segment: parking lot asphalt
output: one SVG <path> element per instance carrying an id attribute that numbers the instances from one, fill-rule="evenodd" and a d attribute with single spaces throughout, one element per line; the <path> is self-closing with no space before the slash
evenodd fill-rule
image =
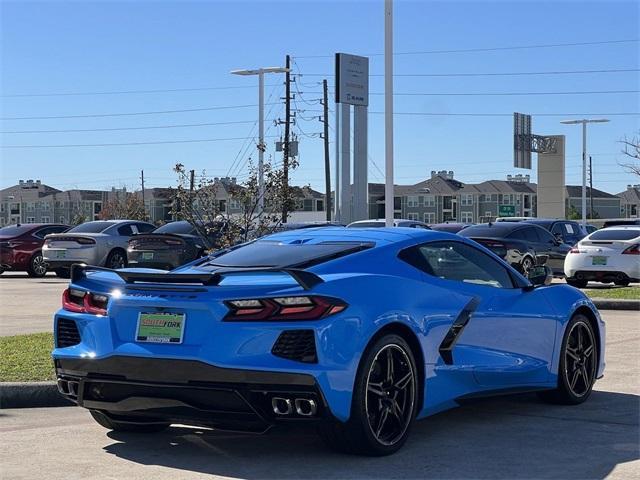
<path id="1" fill-rule="evenodd" d="M 639 415 L 640 409 L 640 323 L 635 312 L 604 311 L 603 315 L 607 324 L 607 366 L 604 378 L 597 382 L 593 395 L 584 405 L 571 407 L 542 404 L 531 394 L 481 400 L 418 422 L 404 448 L 394 456 L 382 458 L 351 457 L 330 452 L 312 432 L 290 432 L 274 431 L 266 436 L 252 436 L 175 426 L 160 434 L 145 435 L 110 433 L 95 423 L 85 410 L 75 407 L 40 409 L 0 410 L 0 477 L 16 479 L 150 479 L 235 478 L 256 479 L 287 478 L 344 478 L 403 479 L 426 478 L 466 479 L 486 478 L 517 479 L 559 478 L 566 479 L 640 479 Z"/>
<path id="2" fill-rule="evenodd" d="M 16 335 L 51 331 L 53 313 L 60 308 L 62 293 L 69 281 L 57 277 L 51 273 L 42 278 L 30 278 L 25 272 L 4 272 L 0 277 L 0 336 Z"/>

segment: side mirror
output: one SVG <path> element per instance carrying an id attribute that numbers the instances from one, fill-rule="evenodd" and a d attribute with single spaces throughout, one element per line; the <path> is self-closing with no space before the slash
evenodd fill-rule
<path id="1" fill-rule="evenodd" d="M 553 271 L 549 266 L 543 265 L 541 266 L 536 266 L 530 269 L 527 275 L 528 279 L 534 287 L 544 285 L 550 285 L 553 279 Z"/>

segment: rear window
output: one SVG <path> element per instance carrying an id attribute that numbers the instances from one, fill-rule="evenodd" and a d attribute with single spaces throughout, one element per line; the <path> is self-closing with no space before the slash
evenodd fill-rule
<path id="1" fill-rule="evenodd" d="M 23 234 L 27 232 L 33 228 L 33 225 L 11 225 L 1 228 L 0 229 L 0 236 L 9 237 L 18 236 Z"/>
<path id="2" fill-rule="evenodd" d="M 100 221 L 90 222 L 84 223 L 70 229 L 67 233 L 100 233 L 108 228 L 114 224 L 112 222 Z"/>
<path id="3" fill-rule="evenodd" d="M 501 222 L 499 223 L 490 225 L 481 225 L 468 227 L 458 233 L 460 236 L 473 238 L 474 237 L 496 237 L 500 238 L 505 236 L 514 230 L 512 222 Z"/>
<path id="4" fill-rule="evenodd" d="M 380 227 L 384 227 L 386 223 L 382 222 L 357 222 L 359 223 L 355 223 L 348 225 L 348 228 L 363 228 Z"/>
<path id="5" fill-rule="evenodd" d="M 269 241 L 257 241 L 232 250 L 216 257 L 204 266 L 223 267 L 238 267 L 242 268 L 255 267 L 294 267 L 303 268 L 369 248 L 374 245 L 370 243 L 350 242 L 330 242 L 315 244 L 291 243 L 286 244 Z"/>
<path id="6" fill-rule="evenodd" d="M 189 222 L 185 221 L 179 221 L 177 222 L 172 222 L 164 225 L 154 230 L 154 233 L 179 234 L 189 234 L 193 233 L 195 229 Z"/>
<path id="7" fill-rule="evenodd" d="M 640 236 L 640 229 L 603 229 L 595 232 L 589 236 L 589 240 L 623 240 L 630 240 Z"/>

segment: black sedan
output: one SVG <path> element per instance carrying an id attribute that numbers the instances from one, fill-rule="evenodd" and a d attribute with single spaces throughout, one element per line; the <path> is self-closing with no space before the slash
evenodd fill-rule
<path id="1" fill-rule="evenodd" d="M 547 257 L 546 263 L 553 271 L 554 275 L 562 276 L 564 269 L 564 260 L 571 247 L 557 239 L 547 230 L 537 225 L 526 222 L 499 222 L 472 226 L 460 231 L 458 235 L 470 238 L 485 246 L 504 259 L 517 269 L 526 274 L 539 261 L 539 257 Z"/>
<path id="2" fill-rule="evenodd" d="M 175 221 L 167 224 L 156 229 L 150 233 L 135 235 L 129 240 L 127 252 L 128 266 L 170 270 L 205 255 L 209 249 L 214 248 L 223 228 L 222 224 L 201 225 L 197 228 L 188 221 Z"/>

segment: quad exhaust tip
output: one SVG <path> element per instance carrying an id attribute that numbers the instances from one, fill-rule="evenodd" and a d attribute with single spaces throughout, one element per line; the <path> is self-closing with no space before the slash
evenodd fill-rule
<path id="1" fill-rule="evenodd" d="M 294 410 L 297 415 L 305 417 L 309 417 L 314 416 L 317 412 L 317 405 L 314 399 L 298 398 L 293 400 L 282 397 L 272 397 L 271 404 L 274 413 L 279 416 L 285 416 L 293 414 Z"/>

